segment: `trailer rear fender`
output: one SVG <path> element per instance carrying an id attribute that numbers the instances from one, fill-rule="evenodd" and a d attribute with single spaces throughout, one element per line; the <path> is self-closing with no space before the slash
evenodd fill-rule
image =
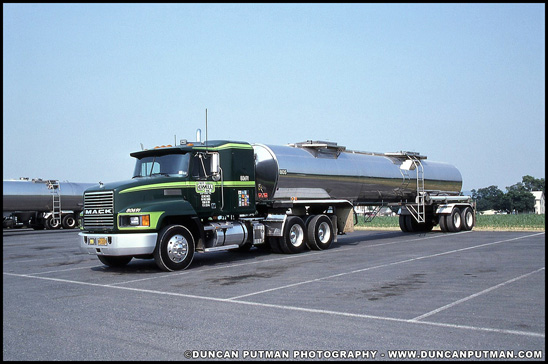
<path id="1" fill-rule="evenodd" d="M 439 215 L 448 215 L 452 212 L 454 207 L 463 207 L 470 206 L 470 204 L 456 203 L 451 203 L 447 204 L 439 205 L 436 210 L 436 214 Z"/>

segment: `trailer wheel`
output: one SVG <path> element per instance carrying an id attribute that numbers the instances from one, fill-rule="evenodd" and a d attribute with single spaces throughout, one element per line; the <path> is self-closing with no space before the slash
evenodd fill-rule
<path id="1" fill-rule="evenodd" d="M 475 223 L 475 219 L 474 212 L 471 207 L 466 207 L 461 211 L 462 225 L 462 230 L 469 231 L 474 227 Z"/>
<path id="2" fill-rule="evenodd" d="M 62 219 L 62 220 L 61 224 L 64 229 L 72 229 L 76 227 L 77 225 L 77 221 L 74 215 L 75 214 L 66 214 Z"/>
<path id="3" fill-rule="evenodd" d="M 328 249 L 334 240 L 334 232 L 332 220 L 328 216 L 324 215 L 317 215 L 310 219 L 309 220 L 307 226 L 307 245 L 310 249 L 317 250 L 323 250 Z"/>
<path id="4" fill-rule="evenodd" d="M 405 222 L 408 232 L 415 232 L 420 231 L 420 227 L 419 224 L 412 215 L 405 215 Z"/>
<path id="5" fill-rule="evenodd" d="M 283 235 L 279 240 L 279 244 L 281 249 L 286 253 L 290 254 L 299 253 L 305 250 L 306 246 L 306 238 L 305 233 L 306 229 L 303 221 L 300 217 L 296 216 L 289 216 L 285 224 Z"/>
<path id="6" fill-rule="evenodd" d="M 407 229 L 406 219 L 406 215 L 399 215 L 399 225 L 402 232 L 409 232 L 408 227 Z"/>
<path id="7" fill-rule="evenodd" d="M 454 207 L 450 214 L 446 216 L 446 226 L 449 232 L 457 232 L 461 230 L 462 226 L 462 221 L 460 209 L 458 207 Z"/>
<path id="8" fill-rule="evenodd" d="M 111 256 L 97 255 L 98 259 L 105 265 L 112 267 L 121 267 L 126 265 L 131 261 L 133 257 L 131 256 Z"/>
<path id="9" fill-rule="evenodd" d="M 441 231 L 444 232 L 448 232 L 449 230 L 447 229 L 446 218 L 448 216 L 444 215 L 439 215 L 438 223 L 439 223 Z"/>
<path id="10" fill-rule="evenodd" d="M 54 221 L 53 216 L 49 216 L 48 218 L 44 220 L 44 227 L 49 230 L 53 230 L 58 229 L 61 227 L 61 223 L 59 219 L 55 220 Z"/>
<path id="11" fill-rule="evenodd" d="M 192 262 L 195 250 L 195 244 L 193 236 L 187 228 L 181 225 L 168 225 L 161 230 L 159 234 L 157 243 L 153 253 L 154 259 L 159 268 L 164 271 L 172 271 L 181 270 L 187 268 Z"/>

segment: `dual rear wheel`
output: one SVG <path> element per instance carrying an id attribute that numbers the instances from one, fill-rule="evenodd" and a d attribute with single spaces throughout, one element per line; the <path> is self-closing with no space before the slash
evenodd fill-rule
<path id="1" fill-rule="evenodd" d="M 472 230 L 475 224 L 475 215 L 473 209 L 468 206 L 461 206 L 463 207 L 454 206 L 450 214 L 438 215 L 438 222 L 443 232 L 455 232 Z M 435 223 L 431 217 L 426 216 L 426 223 L 418 223 L 414 217 L 410 215 L 399 215 L 399 223 L 400 229 L 404 232 L 427 232 L 432 230 Z"/>
<path id="2" fill-rule="evenodd" d="M 305 222 L 300 216 L 289 216 L 286 221 L 284 227 L 283 232 L 281 237 L 270 237 L 268 241 L 273 252 L 278 253 L 282 253 L 293 254 L 302 252 L 308 248 L 314 250 L 323 250 L 328 249 L 334 240 L 335 233 L 331 219 L 326 215 L 315 215 L 309 217 Z"/>
<path id="3" fill-rule="evenodd" d="M 474 212 L 471 207 L 467 206 L 461 208 L 454 206 L 450 214 L 444 215 L 439 215 L 439 223 L 440 227 L 443 232 L 448 232 L 471 231 L 475 223 L 475 216 Z"/>

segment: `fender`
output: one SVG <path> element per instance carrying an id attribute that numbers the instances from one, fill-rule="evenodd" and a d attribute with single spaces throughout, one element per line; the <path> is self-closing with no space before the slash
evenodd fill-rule
<path id="1" fill-rule="evenodd" d="M 181 200 L 159 201 L 152 201 L 144 203 L 136 203 L 126 207 L 118 212 L 118 224 L 119 226 L 121 216 L 129 216 L 150 215 L 150 227 L 134 227 L 128 226 L 122 227 L 118 226 L 120 230 L 144 230 L 158 230 L 166 218 L 177 216 L 182 216 L 193 217 L 197 216 L 196 212 L 192 206 L 188 201 L 180 199 Z"/>

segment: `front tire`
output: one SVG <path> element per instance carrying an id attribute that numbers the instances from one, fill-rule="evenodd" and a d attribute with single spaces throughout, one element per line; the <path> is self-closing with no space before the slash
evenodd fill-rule
<path id="1" fill-rule="evenodd" d="M 158 236 L 158 240 L 153 254 L 155 262 L 162 271 L 173 271 L 185 269 L 191 264 L 195 251 L 195 244 L 194 239 L 190 231 L 185 227 L 181 225 L 168 225 L 161 230 Z"/>
<path id="2" fill-rule="evenodd" d="M 122 267 L 126 265 L 131 261 L 133 257 L 131 256 L 111 256 L 97 255 L 98 259 L 105 265 L 109 266 L 110 267 Z"/>

